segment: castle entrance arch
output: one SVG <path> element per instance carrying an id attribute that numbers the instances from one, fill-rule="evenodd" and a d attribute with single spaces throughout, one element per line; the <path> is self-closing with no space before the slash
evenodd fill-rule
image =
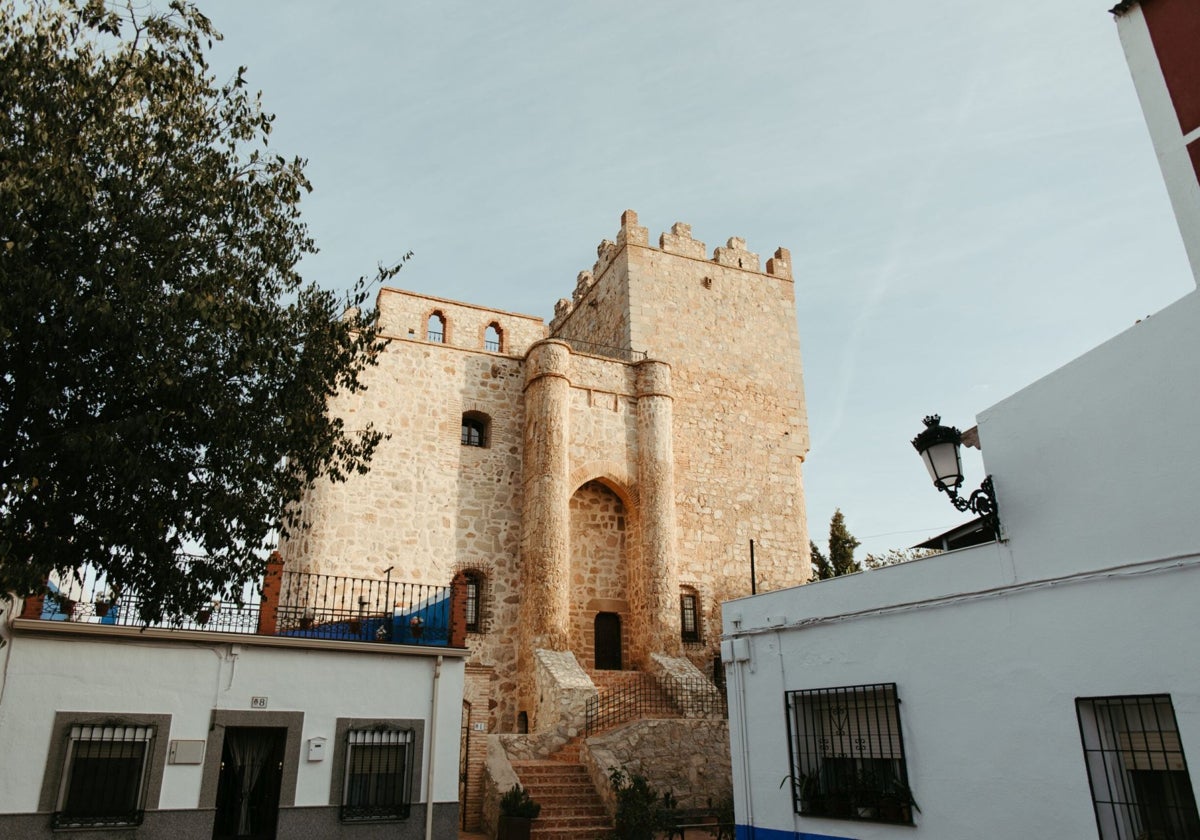
<path id="1" fill-rule="evenodd" d="M 595 618 L 594 626 L 595 670 L 622 670 L 621 632 L 621 622 L 619 614 L 608 612 L 598 612 Z"/>
<path id="2" fill-rule="evenodd" d="M 629 513 L 620 495 L 604 481 L 594 480 L 582 483 L 570 499 L 570 596 L 568 637 L 570 648 L 583 668 L 620 669 L 628 654 L 622 652 L 622 626 L 628 627 L 631 617 L 628 591 L 633 539 Z"/>

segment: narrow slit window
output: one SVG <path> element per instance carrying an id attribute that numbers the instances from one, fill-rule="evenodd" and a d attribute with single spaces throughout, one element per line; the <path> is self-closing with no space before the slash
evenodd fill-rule
<path id="1" fill-rule="evenodd" d="M 479 574 L 469 571 L 466 575 L 466 631 L 471 632 L 479 632 L 481 627 L 481 601 L 483 589 L 483 579 Z"/>
<path id="2" fill-rule="evenodd" d="M 700 641 L 700 634 L 698 612 L 698 598 L 694 592 L 686 591 L 681 596 L 681 640 L 686 643 L 696 643 Z"/>

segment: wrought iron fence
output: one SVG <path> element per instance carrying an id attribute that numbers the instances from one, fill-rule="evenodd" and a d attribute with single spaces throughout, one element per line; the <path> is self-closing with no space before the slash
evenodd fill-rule
<path id="1" fill-rule="evenodd" d="M 423 584 L 292 572 L 283 572 L 277 617 L 278 635 L 364 641 L 379 641 L 412 644 L 447 644 L 449 637 L 450 613 L 450 587 Z"/>
<path id="2" fill-rule="evenodd" d="M 661 684 L 648 674 L 643 674 L 637 679 L 601 692 L 587 702 L 585 723 L 586 737 L 629 721 L 646 718 L 724 718 L 728 716 L 726 695 L 705 678 L 665 678 Z"/>
<path id="3" fill-rule="evenodd" d="M 582 353 L 616 359 L 627 362 L 637 362 L 647 359 L 647 352 L 634 350 L 628 347 L 622 347 L 607 345 L 571 338 L 555 336 L 555 339 L 565 342 L 574 349 Z"/>
<path id="4" fill-rule="evenodd" d="M 89 565 L 78 568 L 69 576 L 51 576 L 38 618 L 47 621 L 63 621 L 106 625 L 199 630 L 252 634 L 258 631 L 261 602 L 261 594 L 257 585 L 249 583 L 233 596 L 214 595 L 204 606 L 189 614 L 170 614 L 152 622 L 145 616 L 143 595 L 135 589 L 113 590 L 103 572 Z"/>
<path id="5" fill-rule="evenodd" d="M 67 578 L 51 578 L 39 610 L 24 616 L 45 620 L 107 625 L 273 635 L 353 641 L 386 642 L 406 644 L 445 645 L 449 643 L 451 587 L 285 571 L 280 574 L 278 592 L 273 598 L 262 594 L 273 590 L 252 583 L 231 598 L 217 595 L 193 613 L 169 615 L 152 622 L 145 617 L 142 594 L 132 588 L 114 593 L 104 574 L 93 567 L 83 567 Z"/>

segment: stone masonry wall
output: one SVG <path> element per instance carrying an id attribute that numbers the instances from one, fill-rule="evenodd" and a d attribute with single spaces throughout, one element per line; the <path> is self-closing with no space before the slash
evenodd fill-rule
<path id="1" fill-rule="evenodd" d="M 581 754 L 593 783 L 613 814 L 616 809 L 615 798 L 608 783 L 609 771 L 619 767 L 629 775 L 642 774 L 660 795 L 669 791 L 676 797 L 680 808 L 706 807 L 732 797 L 731 767 L 727 721 L 704 719 L 646 720 L 632 723 L 587 739 Z"/>
<path id="2" fill-rule="evenodd" d="M 497 679 L 489 729 L 511 731 L 515 726 L 515 671 L 521 496 L 523 378 L 521 358 L 401 337 L 388 344 L 377 367 L 365 371 L 366 391 L 338 399 L 334 407 L 351 430 L 371 423 L 391 436 L 381 443 L 368 473 L 341 484 L 319 483 L 305 500 L 304 511 L 312 528 L 280 546 L 288 566 L 323 573 L 382 579 L 390 566 L 390 579 L 447 586 L 457 570 L 478 570 L 484 578 L 480 633 L 468 634 L 472 663 L 494 667 Z M 478 411 L 491 417 L 487 447 L 461 445 L 461 420 L 465 411 Z M 416 296 L 382 292 L 380 302 L 384 323 L 398 320 L 390 305 L 400 301 L 419 311 Z M 482 324 L 489 314 L 465 306 Z M 451 325 L 457 310 L 443 305 Z M 518 319 L 510 334 L 515 339 L 521 335 Z"/>
<path id="3" fill-rule="evenodd" d="M 417 294 L 397 289 L 385 288 L 380 291 L 378 302 L 381 327 L 385 335 L 408 340 L 425 341 L 429 316 L 437 311 L 445 320 L 444 344 L 465 349 L 485 350 L 484 337 L 488 326 L 494 324 L 499 328 L 501 341 L 499 353 L 510 356 L 522 357 L 533 343 L 546 337 L 546 327 L 540 318 Z"/>

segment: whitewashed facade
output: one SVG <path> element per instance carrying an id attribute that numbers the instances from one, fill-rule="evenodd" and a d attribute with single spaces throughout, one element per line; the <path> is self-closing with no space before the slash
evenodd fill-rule
<path id="1" fill-rule="evenodd" d="M 1167 745 L 1176 738 L 1184 761 L 1200 762 L 1200 608 L 1200 533 L 1195 472 L 1200 448 L 1200 293 L 1194 293 L 980 415 L 979 429 L 985 463 L 995 482 L 1006 540 L 811 585 L 728 602 L 723 610 L 734 785 L 740 835 L 758 840 L 913 837 L 913 827 L 867 819 L 799 814 L 785 777 L 796 776 L 797 720 L 786 711 L 787 693 L 894 683 L 907 779 L 918 810 L 910 814 L 920 837 L 932 840 L 997 837 L 1144 838 L 1195 837 L 1186 813 L 1168 830 L 1142 822 L 1131 777 L 1167 768 L 1138 764 L 1131 747 L 1111 753 L 1116 785 L 1126 785 L 1132 808 L 1096 807 L 1081 735 L 1092 698 L 1168 697 L 1176 721 L 1163 720 L 1153 740 L 1175 773 L 1182 762 Z M 1200 777 L 1194 769 L 1187 778 L 1193 797 Z"/>
<path id="2" fill-rule="evenodd" d="M 724 604 L 722 651 L 729 693 L 731 747 L 739 840 L 870 840 L 919 836 L 925 840 L 1004 837 L 1181 840 L 1200 837 L 1197 784 L 1200 780 L 1200 523 L 1197 472 L 1200 454 L 1200 297 L 1198 290 L 984 412 L 977 419 L 983 458 L 998 498 L 1002 541 Z M 1123 0 L 1113 10 L 1196 277 L 1200 278 L 1197 180 L 1200 175 L 1200 7 L 1188 0 Z M 914 492 L 935 492 L 920 479 L 914 457 Z M 967 494 L 984 477 L 967 476 Z"/>
<path id="3" fill-rule="evenodd" d="M 63 776 L 82 765 L 71 755 L 81 732 L 95 738 L 116 734 L 147 741 L 137 827 L 98 824 L 83 833 L 89 837 L 214 837 L 223 741 L 235 729 L 277 731 L 282 745 L 277 837 L 425 838 L 455 836 L 459 817 L 458 778 L 465 649 L 210 632 L 149 629 L 12 617 L 7 608 L 0 626 L 0 763 L 0 837 L 38 838 L 62 834 L 51 827 L 71 795 Z M 347 783 L 349 730 L 369 731 L 402 744 L 410 803 L 405 816 L 384 820 L 342 821 L 339 810 Z"/>

